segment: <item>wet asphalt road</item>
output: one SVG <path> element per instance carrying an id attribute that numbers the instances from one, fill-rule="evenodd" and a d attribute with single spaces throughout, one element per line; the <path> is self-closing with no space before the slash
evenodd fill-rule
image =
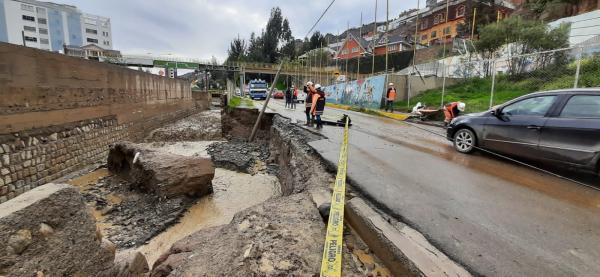
<path id="1" fill-rule="evenodd" d="M 344 113 L 350 114 L 354 125 L 350 131 L 348 177 L 357 189 L 397 218 L 418 230 L 445 253 L 477 275 L 500 276 L 600 276 L 600 191 L 581 186 L 489 155 L 465 155 L 455 152 L 448 141 L 443 138 L 394 120 L 327 108 L 325 112 L 327 118 L 338 119 Z M 325 158 L 336 165 L 343 129 L 326 125 L 321 132 L 329 138 L 309 143 Z M 304 123 L 303 105 L 299 105 L 296 111 L 284 109 L 282 101 L 276 100 L 269 105 L 270 110 Z M 589 176 L 573 176 L 590 183 L 600 186 L 597 178 Z M 419 126 L 443 134 L 442 128 Z"/>

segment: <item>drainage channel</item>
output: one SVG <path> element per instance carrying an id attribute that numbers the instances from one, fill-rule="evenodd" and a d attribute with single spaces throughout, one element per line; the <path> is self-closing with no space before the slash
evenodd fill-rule
<path id="1" fill-rule="evenodd" d="M 258 146 L 245 143 L 243 139 L 250 130 L 254 111 L 235 111 L 223 113 L 222 124 L 223 136 L 229 140 L 209 141 L 150 142 L 139 145 L 159 151 L 176 155 L 212 158 L 217 167 L 212 181 L 213 193 L 201 198 L 184 198 L 173 200 L 155 199 L 147 200 L 144 196 L 126 189 L 128 182 L 113 175 L 105 168 L 100 168 L 68 181 L 80 188 L 98 222 L 97 226 L 104 235 L 116 243 L 119 251 L 136 250 L 144 254 L 151 268 L 177 242 L 197 232 L 230 223 L 236 214 L 271 199 L 305 192 L 318 187 L 325 188 L 332 183 L 332 174 L 325 171 L 318 158 L 305 142 L 320 138 L 297 128 L 289 128 L 289 122 L 278 116 L 269 116 L 261 126 Z M 345 232 L 345 267 L 351 275 L 368 276 L 391 276 L 390 272 L 353 230 L 348 225 Z M 190 139 L 189 132 L 204 132 L 215 129 L 203 127 L 194 129 L 194 124 L 202 124 L 196 119 L 192 122 L 177 123 L 152 133 L 156 136 L 177 140 L 179 135 L 164 131 L 184 132 L 183 139 Z M 253 164 L 245 163 L 242 157 L 252 157 Z M 200 134 L 198 138 L 215 138 L 214 134 L 208 135 Z M 216 112 L 210 111 L 210 117 L 216 116 Z M 213 117 L 211 126 L 215 127 Z M 130 208 L 129 212 L 122 210 Z M 172 126 L 185 126 L 180 128 Z"/>

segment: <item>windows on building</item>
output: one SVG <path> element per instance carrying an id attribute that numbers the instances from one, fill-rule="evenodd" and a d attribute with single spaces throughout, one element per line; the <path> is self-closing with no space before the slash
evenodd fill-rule
<path id="1" fill-rule="evenodd" d="M 43 18 L 38 18 L 38 23 L 42 25 L 47 25 L 47 19 Z"/>
<path id="2" fill-rule="evenodd" d="M 437 36 L 437 31 L 432 31 L 431 36 L 431 38 L 436 38 Z"/>
<path id="3" fill-rule="evenodd" d="M 358 47 L 353 47 L 351 52 L 354 53 L 358 52 L 359 51 Z"/>
<path id="4" fill-rule="evenodd" d="M 421 36 L 421 40 L 427 40 L 428 39 L 428 35 L 426 34 L 425 34 Z"/>
<path id="5" fill-rule="evenodd" d="M 458 7 L 456 11 L 456 17 L 461 17 L 465 15 L 465 5 L 462 5 L 458 6 Z"/>
<path id="6" fill-rule="evenodd" d="M 36 27 L 29 26 L 25 26 L 23 27 L 25 31 L 36 32 Z"/>
<path id="7" fill-rule="evenodd" d="M 102 34 L 104 37 L 108 37 L 109 33 L 104 31 L 103 30 Z"/>
<path id="8" fill-rule="evenodd" d="M 34 11 L 34 7 L 30 5 L 22 4 L 21 5 L 21 10 L 28 11 L 34 12 L 32 11 Z"/>
<path id="9" fill-rule="evenodd" d="M 107 46 L 110 46 L 110 42 L 108 41 L 103 41 L 103 44 Z"/>
<path id="10" fill-rule="evenodd" d="M 33 21 L 33 22 L 35 21 L 35 17 L 32 16 L 22 15 L 22 19 L 28 21 Z"/>
<path id="11" fill-rule="evenodd" d="M 45 8 L 37 7 L 36 8 L 36 12 L 40 14 L 44 14 L 46 11 L 46 9 Z"/>
<path id="12" fill-rule="evenodd" d="M 343 55 L 347 55 L 349 53 L 348 49 L 343 49 L 341 53 Z"/>
<path id="13" fill-rule="evenodd" d="M 91 34 L 97 34 L 98 32 L 97 30 L 93 29 L 86 28 L 85 31 L 86 29 L 86 33 Z"/>
<path id="14" fill-rule="evenodd" d="M 44 34 L 47 35 L 48 33 L 48 29 L 43 28 L 39 28 L 39 32 L 40 34 Z"/>
<path id="15" fill-rule="evenodd" d="M 427 29 L 428 27 L 427 21 L 426 19 L 421 22 L 421 27 L 420 25 L 421 30 Z"/>
<path id="16" fill-rule="evenodd" d="M 439 13 L 434 16 L 434 25 L 437 24 L 444 23 L 445 21 L 445 15 L 443 13 Z"/>
<path id="17" fill-rule="evenodd" d="M 40 38 L 40 43 L 43 44 L 49 44 L 49 40 L 44 38 Z"/>
<path id="18" fill-rule="evenodd" d="M 451 27 L 449 26 L 443 29 L 443 34 L 445 35 L 449 35 L 451 32 Z"/>
<path id="19" fill-rule="evenodd" d="M 25 41 L 33 42 L 37 42 L 37 38 L 35 37 L 24 36 Z"/>
<path id="20" fill-rule="evenodd" d="M 87 38 L 87 42 L 92 43 L 98 43 L 98 40 L 96 39 L 91 38 Z"/>

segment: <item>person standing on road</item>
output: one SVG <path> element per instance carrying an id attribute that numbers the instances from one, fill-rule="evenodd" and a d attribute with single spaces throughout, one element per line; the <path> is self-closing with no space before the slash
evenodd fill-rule
<path id="1" fill-rule="evenodd" d="M 290 88 L 287 88 L 284 95 L 285 99 L 285 108 L 291 108 L 292 97 L 292 93 Z"/>
<path id="2" fill-rule="evenodd" d="M 293 85 L 292 88 L 292 109 L 296 109 L 296 104 L 298 100 L 297 101 L 298 91 L 296 87 L 296 86 Z"/>
<path id="3" fill-rule="evenodd" d="M 465 103 L 461 102 L 452 102 L 452 103 L 445 105 L 443 111 L 445 116 L 444 125 L 445 126 L 447 126 L 454 118 L 458 117 L 461 112 L 464 112 L 466 105 Z"/>
<path id="4" fill-rule="evenodd" d="M 316 93 L 313 83 L 309 81 L 304 88 L 304 92 L 306 93 L 305 104 L 305 112 L 307 121 L 306 126 L 312 126 L 313 124 L 311 117 L 312 97 L 314 93 Z"/>
<path id="5" fill-rule="evenodd" d="M 394 102 L 396 98 L 397 93 L 393 83 L 389 83 L 389 87 L 387 91 L 386 98 L 386 103 L 385 110 L 387 113 L 388 109 L 393 113 L 393 108 Z"/>
<path id="6" fill-rule="evenodd" d="M 323 127 L 321 116 L 323 114 L 325 105 L 325 94 L 320 84 L 315 85 L 316 90 L 316 94 L 315 92 L 312 97 L 311 113 L 316 119 L 316 128 L 318 129 L 322 129 Z"/>

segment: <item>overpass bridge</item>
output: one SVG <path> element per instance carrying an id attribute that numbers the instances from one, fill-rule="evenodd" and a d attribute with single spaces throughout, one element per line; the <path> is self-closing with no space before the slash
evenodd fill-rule
<path id="1" fill-rule="evenodd" d="M 154 67 L 174 69 L 186 69 L 204 71 L 220 71 L 239 72 L 242 74 L 250 73 L 271 74 L 276 74 L 279 65 L 270 63 L 242 62 L 230 62 L 218 64 L 213 61 L 200 59 L 190 58 L 161 56 L 143 55 L 123 55 L 120 59 L 109 62 L 125 66 L 144 67 Z M 284 63 L 281 74 L 285 75 L 294 76 L 312 77 L 319 76 L 333 76 L 339 70 L 335 67 L 311 67 L 295 63 Z"/>

